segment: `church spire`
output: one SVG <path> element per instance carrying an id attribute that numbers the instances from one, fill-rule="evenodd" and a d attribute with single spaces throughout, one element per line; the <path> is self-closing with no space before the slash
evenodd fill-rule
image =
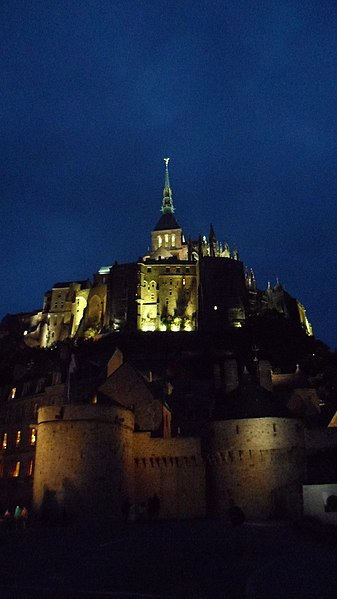
<path id="1" fill-rule="evenodd" d="M 168 164 L 170 159 L 168 158 L 164 158 L 165 166 L 165 186 L 163 192 L 163 199 L 162 206 L 161 210 L 163 214 L 173 214 L 174 212 L 174 208 L 172 198 L 172 191 L 170 187 L 169 176 Z"/>

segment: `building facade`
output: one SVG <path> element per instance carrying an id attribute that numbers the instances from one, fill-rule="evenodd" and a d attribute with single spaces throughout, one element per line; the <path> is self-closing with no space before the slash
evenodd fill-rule
<path id="1" fill-rule="evenodd" d="M 165 180 L 160 218 L 151 233 L 151 249 L 139 262 L 101 267 L 94 277 L 93 284 L 89 281 L 58 283 L 46 294 L 42 311 L 31 315 L 31 324 L 27 326 L 25 342 L 32 346 L 48 347 L 67 338 L 96 336 L 102 332 L 115 331 L 164 331 L 223 330 L 243 327 L 249 315 L 273 310 L 298 323 L 310 335 L 312 331 L 303 305 L 285 291 L 279 281 L 273 288 L 269 283 L 266 290 L 259 290 L 252 269 L 245 269 L 236 248 L 230 249 L 228 242 L 219 242 L 211 224 L 208 237 L 200 236 L 196 241 L 191 238 L 186 241 L 183 231 L 176 219 L 169 177 L 169 159 L 165 158 Z"/>

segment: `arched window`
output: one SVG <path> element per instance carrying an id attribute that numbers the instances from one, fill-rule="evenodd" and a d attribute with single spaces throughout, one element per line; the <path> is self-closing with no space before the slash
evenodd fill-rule
<path id="1" fill-rule="evenodd" d="M 174 234 L 173 233 L 171 239 L 172 247 L 175 247 L 176 245 L 176 235 Z"/>
<path id="2" fill-rule="evenodd" d="M 158 235 L 158 247 L 159 249 L 162 245 L 163 241 L 161 235 Z"/>
<path id="3" fill-rule="evenodd" d="M 168 246 L 169 242 L 169 235 L 167 234 L 165 234 L 165 246 Z"/>

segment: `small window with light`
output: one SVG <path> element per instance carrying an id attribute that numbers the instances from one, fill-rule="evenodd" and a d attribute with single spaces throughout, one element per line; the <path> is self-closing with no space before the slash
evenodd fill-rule
<path id="1" fill-rule="evenodd" d="M 16 443 L 15 441 L 16 447 L 19 447 L 21 443 L 21 430 L 18 430 L 16 434 Z"/>
<path id="2" fill-rule="evenodd" d="M 35 446 L 37 437 L 37 430 L 36 428 L 32 428 L 30 432 L 30 444 L 31 446 Z"/>
<path id="3" fill-rule="evenodd" d="M 17 462 L 14 462 L 11 469 L 10 474 L 12 478 L 16 478 L 19 477 L 20 471 L 20 461 L 15 461 Z"/>
<path id="4" fill-rule="evenodd" d="M 3 435 L 2 444 L 2 448 L 3 450 L 7 449 L 8 441 L 8 435 L 6 431 Z"/>
<path id="5" fill-rule="evenodd" d="M 27 474 L 29 477 L 33 476 L 34 468 L 34 461 L 32 458 L 28 463 Z"/>

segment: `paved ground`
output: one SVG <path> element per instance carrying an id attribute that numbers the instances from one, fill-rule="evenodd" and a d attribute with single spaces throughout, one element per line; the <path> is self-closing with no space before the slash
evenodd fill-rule
<path id="1" fill-rule="evenodd" d="M 261 526 L 248 524 L 237 528 L 220 521 L 159 522 L 123 526 L 107 525 L 105 529 L 74 531 L 70 529 L 32 527 L 26 531 L 1 531 L 0 536 L 0 599 L 41 599 L 99 599 L 104 598 L 133 599 L 138 598 L 183 599 L 274 599 L 283 597 L 335 599 L 337 595 L 337 552 L 332 535 L 328 544 L 322 531 L 296 532 L 293 527 L 283 525 Z"/>

